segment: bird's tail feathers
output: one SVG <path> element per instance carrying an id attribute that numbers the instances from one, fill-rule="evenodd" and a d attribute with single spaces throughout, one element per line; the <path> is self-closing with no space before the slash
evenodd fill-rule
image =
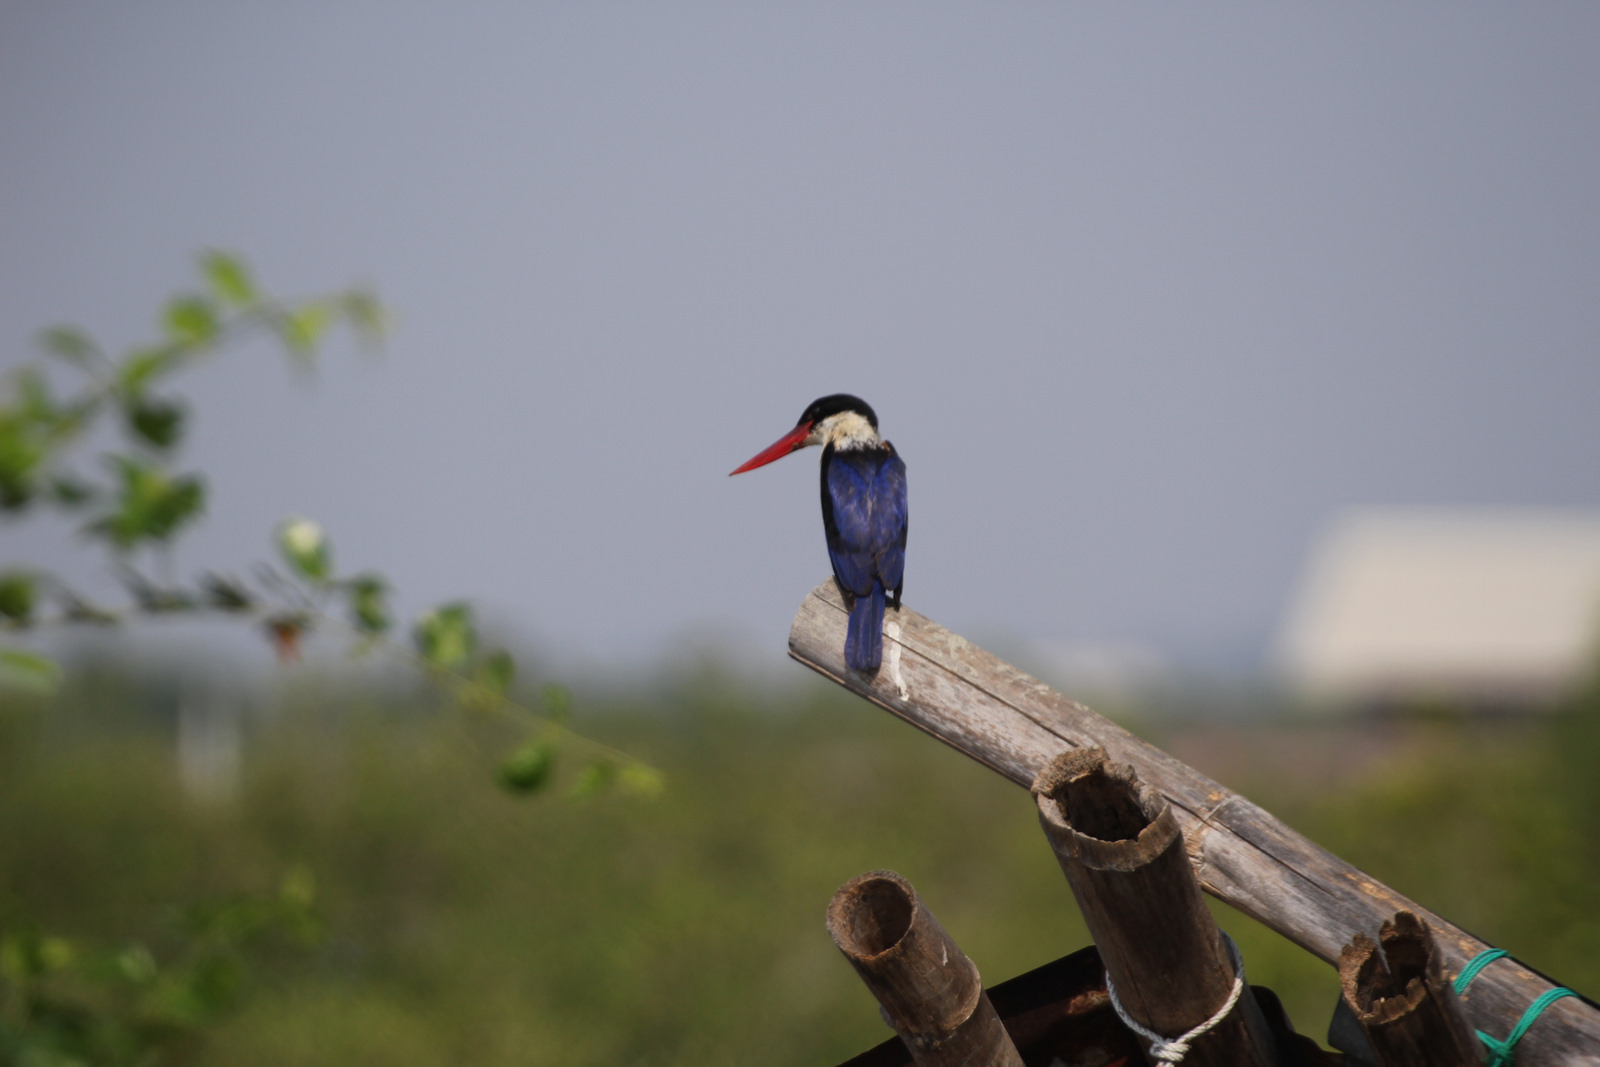
<path id="1" fill-rule="evenodd" d="M 871 594 L 856 597 L 850 611 L 845 652 L 846 665 L 849 669 L 871 673 L 879 669 L 882 652 L 882 626 L 885 609 L 886 595 L 882 582 L 874 581 Z"/>

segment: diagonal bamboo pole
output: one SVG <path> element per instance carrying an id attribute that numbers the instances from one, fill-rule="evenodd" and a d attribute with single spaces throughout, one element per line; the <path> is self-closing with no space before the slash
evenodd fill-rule
<path id="1" fill-rule="evenodd" d="M 1093 712 L 908 608 L 887 613 L 883 667 L 871 677 L 848 671 L 842 661 L 847 612 L 831 579 L 806 596 L 791 626 L 790 655 L 798 661 L 1027 788 L 1045 765 L 1064 748 L 1099 745 L 1111 760 L 1132 765 L 1141 779 L 1169 800 L 1184 835 L 1187 853 L 1203 889 L 1331 963 L 1356 932 L 1376 937 L 1381 924 L 1400 910 L 1412 911 L 1429 926 L 1450 976 L 1488 946 L 1301 836 L 1271 814 Z M 1519 1067 L 1562 1064 L 1600 1067 L 1600 1008 L 1580 997 L 1567 997 L 1554 1003 L 1517 1046 Z M 1547 978 L 1507 957 L 1486 969 L 1461 1000 L 1469 1021 L 1479 1030 L 1503 1038 L 1533 1001 L 1553 986 Z"/>

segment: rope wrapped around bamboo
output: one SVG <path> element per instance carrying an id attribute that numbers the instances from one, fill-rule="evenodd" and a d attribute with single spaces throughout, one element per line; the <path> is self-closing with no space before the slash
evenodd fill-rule
<path id="1" fill-rule="evenodd" d="M 1269 1067 L 1275 1059 L 1272 1035 L 1201 894 L 1184 849 L 1183 837 L 1167 800 L 1140 782 L 1129 765 L 1108 763 L 1104 750 L 1094 747 L 1065 751 L 1049 763 L 1033 783 L 1040 821 L 1107 969 L 1107 989 L 1115 989 L 1128 1024 L 1151 1041 L 1150 1057 L 1161 1062 L 1181 1062 L 1199 1067 Z"/>

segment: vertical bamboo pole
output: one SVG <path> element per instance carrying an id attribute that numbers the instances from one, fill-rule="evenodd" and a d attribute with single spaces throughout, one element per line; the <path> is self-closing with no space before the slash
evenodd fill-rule
<path id="1" fill-rule="evenodd" d="M 1133 1026 L 1165 1039 L 1162 1047 L 1150 1042 L 1149 1062 L 1181 1062 L 1192 1067 L 1268 1067 L 1275 1057 L 1269 1029 L 1199 892 L 1175 818 L 1165 798 L 1141 785 L 1129 766 L 1109 764 L 1101 748 L 1072 749 L 1051 761 L 1033 782 L 1040 820 L 1106 966 L 1108 984 Z M 1209 1023 L 1211 1028 L 1177 1045 L 1172 1043 Z"/>
<path id="2" fill-rule="evenodd" d="M 984 991 L 977 967 L 963 954 L 904 878 L 890 870 L 862 874 L 841 886 L 827 908 L 827 926 L 834 941 L 880 1003 L 884 1018 L 904 1041 L 918 1067 L 1022 1067 L 1024 1063 Z"/>
<path id="3" fill-rule="evenodd" d="M 1381 925 L 1378 944 L 1359 932 L 1341 953 L 1338 966 L 1343 996 L 1366 1036 L 1370 1047 L 1380 1067 L 1467 1067 L 1481 1063 L 1481 1050 L 1452 987 L 1444 978 L 1439 953 L 1427 926 L 1411 912 L 1401 911 Z"/>

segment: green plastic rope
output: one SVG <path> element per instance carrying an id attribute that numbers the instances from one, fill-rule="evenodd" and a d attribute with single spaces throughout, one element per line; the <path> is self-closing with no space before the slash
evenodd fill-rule
<path id="1" fill-rule="evenodd" d="M 1498 959 L 1509 955 L 1509 951 L 1502 949 L 1488 949 L 1474 957 L 1463 969 L 1454 981 L 1455 992 L 1459 995 L 1463 995 L 1470 984 L 1487 965 Z"/>
<path id="2" fill-rule="evenodd" d="M 1571 990 L 1563 987 L 1556 987 L 1547 991 L 1530 1004 L 1505 1040 L 1497 1039 L 1481 1031 L 1475 1032 L 1488 1051 L 1487 1067 L 1510 1067 L 1514 1062 L 1516 1045 L 1541 1015 L 1551 1004 L 1564 997 L 1577 995 Z M 1454 988 L 1458 995 L 1464 994 L 1469 985 L 1487 965 L 1510 954 L 1502 949 L 1489 949 L 1475 956 L 1463 969 L 1454 981 Z"/>

